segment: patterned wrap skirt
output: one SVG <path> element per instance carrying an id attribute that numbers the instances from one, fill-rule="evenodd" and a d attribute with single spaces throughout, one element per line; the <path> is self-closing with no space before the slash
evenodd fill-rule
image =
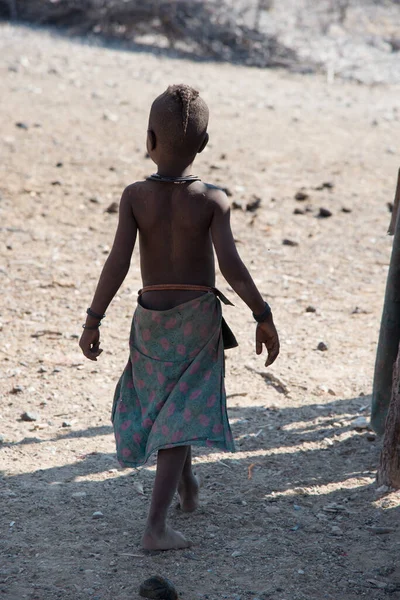
<path id="1" fill-rule="evenodd" d="M 112 417 L 117 449 L 117 457 L 121 465 L 127 467 L 137 467 L 144 464 L 152 454 L 159 450 L 185 445 L 193 445 L 211 447 L 226 451 L 235 450 L 227 415 L 224 379 L 224 350 L 221 327 L 222 315 L 220 300 L 211 291 L 199 297 L 166 311 L 150 310 L 138 304 L 133 317 L 130 338 L 130 354 L 128 362 L 117 385 L 113 402 Z"/>

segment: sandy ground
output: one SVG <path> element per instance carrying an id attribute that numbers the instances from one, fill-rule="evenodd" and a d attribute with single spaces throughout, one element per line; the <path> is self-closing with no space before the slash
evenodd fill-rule
<path id="1" fill-rule="evenodd" d="M 399 494 L 377 494 L 374 478 L 381 443 L 369 432 L 353 430 L 353 419 L 368 415 L 375 352 L 391 243 L 386 233 L 397 173 L 400 127 L 399 86 L 365 86 L 337 81 L 329 86 L 325 78 L 178 60 L 148 54 L 89 46 L 39 32 L 3 25 L 0 29 L 0 277 L 2 289 L 0 345 L 1 433 L 0 595 L 1 599 L 136 600 L 139 583 L 153 573 L 170 577 L 184 600 L 287 600 L 379 598 L 400 593 Z M 232 456 L 204 450 L 196 453 L 196 467 L 204 477 L 201 510 L 189 518 L 172 511 L 171 522 L 195 541 L 192 550 L 149 556 L 140 551 L 140 540 L 154 476 L 154 462 L 140 470 L 121 470 L 116 462 L 110 416 L 113 389 L 127 359 L 128 330 L 141 278 L 136 250 L 129 276 L 109 309 L 102 331 L 104 352 L 97 365 L 84 360 L 77 346 L 85 311 L 114 235 L 117 215 L 104 212 L 129 183 L 154 171 L 143 149 L 150 101 L 169 84 L 183 81 L 196 86 L 211 105 L 210 147 L 199 159 L 195 170 L 202 178 L 229 187 L 234 202 L 244 205 L 259 196 L 262 206 L 254 212 L 233 210 L 233 226 L 239 249 L 261 289 L 273 307 L 282 340 L 281 358 L 268 372 L 254 352 L 252 315 L 221 278 L 218 284 L 237 305 L 224 311 L 241 344 L 227 354 L 227 387 L 230 416 L 238 452 Z M 21 421 L 23 411 L 34 412 L 35 421 Z M 331 218 L 318 218 L 320 208 L 331 210 Z M 303 202 L 293 198 L 300 189 L 309 195 Z M 283 245 L 285 238 L 299 245 Z M 328 350 L 316 350 L 321 341 Z"/>

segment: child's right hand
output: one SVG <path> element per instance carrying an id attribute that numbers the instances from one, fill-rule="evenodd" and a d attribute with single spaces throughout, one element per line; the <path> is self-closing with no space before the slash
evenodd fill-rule
<path id="1" fill-rule="evenodd" d="M 79 343 L 81 349 L 86 358 L 91 359 L 89 360 L 97 361 L 97 357 L 104 351 L 100 347 L 100 333 L 99 329 L 93 330 L 88 329 L 84 329 L 81 337 Z"/>
<path id="2" fill-rule="evenodd" d="M 279 355 L 280 347 L 279 337 L 273 321 L 272 315 L 265 321 L 257 324 L 256 333 L 256 354 L 260 355 L 262 352 L 263 343 L 268 351 L 268 356 L 265 365 L 267 367 L 273 363 Z"/>

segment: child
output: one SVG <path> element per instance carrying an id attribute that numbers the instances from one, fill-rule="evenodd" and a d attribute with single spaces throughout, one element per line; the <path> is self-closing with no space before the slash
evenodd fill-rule
<path id="1" fill-rule="evenodd" d="M 191 544 L 184 536 L 167 525 L 167 512 L 177 490 L 182 511 L 193 512 L 198 505 L 198 482 L 192 471 L 191 445 L 213 446 L 223 450 L 235 450 L 227 417 L 224 383 L 224 353 L 223 334 L 236 341 L 222 318 L 219 298 L 229 303 L 215 288 L 214 246 L 221 272 L 234 290 L 250 308 L 256 321 L 256 353 L 261 355 L 263 343 L 268 351 L 267 366 L 273 363 L 279 354 L 279 341 L 269 306 L 262 298 L 236 249 L 230 226 L 230 205 L 224 192 L 191 175 L 192 163 L 208 142 L 208 107 L 196 91 L 187 85 L 170 86 L 151 106 L 147 137 L 147 150 L 158 169 L 157 174 L 127 187 L 121 196 L 119 222 L 112 250 L 104 266 L 84 327 L 79 346 L 87 358 L 94 360 L 101 354 L 99 326 L 106 310 L 127 275 L 138 231 L 143 285 L 133 319 L 130 340 L 130 358 L 116 389 L 112 414 L 118 458 L 123 466 L 136 467 L 145 463 L 151 453 L 157 452 L 157 469 L 151 504 L 142 544 L 146 550 L 163 550 L 185 548 Z"/>

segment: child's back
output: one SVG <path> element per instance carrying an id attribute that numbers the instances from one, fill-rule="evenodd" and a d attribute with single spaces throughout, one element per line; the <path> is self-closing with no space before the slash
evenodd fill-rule
<path id="1" fill-rule="evenodd" d="M 215 215 L 224 211 L 226 203 L 223 192 L 217 188 L 198 181 L 177 184 L 151 181 L 135 183 L 128 188 L 133 217 L 136 222 L 139 235 L 141 267 L 141 273 L 144 286 L 158 284 L 194 284 L 212 287 L 215 285 L 215 271 L 211 229 Z M 171 307 L 180 302 L 195 296 L 199 292 L 179 291 L 167 291 L 165 292 L 149 292 L 143 295 L 142 304 L 150 308 L 163 309 Z"/>

